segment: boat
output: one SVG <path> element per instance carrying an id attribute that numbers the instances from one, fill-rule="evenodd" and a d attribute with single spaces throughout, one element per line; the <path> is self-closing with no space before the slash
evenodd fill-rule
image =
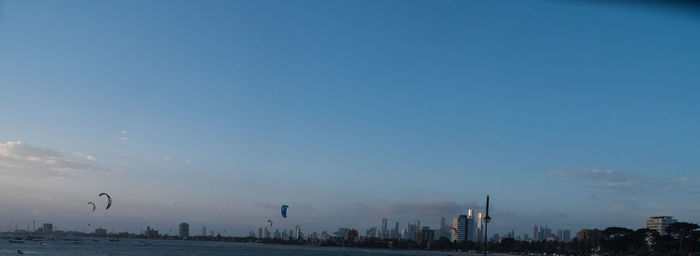
<path id="1" fill-rule="evenodd" d="M 22 238 L 14 238 L 7 240 L 11 243 L 24 243 L 24 239 Z"/>
<path id="2" fill-rule="evenodd" d="M 111 238 L 110 237 L 109 242 L 118 242 L 121 241 L 117 238 Z"/>

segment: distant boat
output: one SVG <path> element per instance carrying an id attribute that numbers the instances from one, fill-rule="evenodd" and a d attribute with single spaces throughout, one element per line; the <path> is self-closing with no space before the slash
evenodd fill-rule
<path id="1" fill-rule="evenodd" d="M 121 241 L 117 238 L 111 238 L 110 237 L 109 242 L 118 242 Z"/>
<path id="2" fill-rule="evenodd" d="M 24 243 L 24 239 L 22 238 L 13 238 L 9 240 L 7 240 L 11 243 Z"/>

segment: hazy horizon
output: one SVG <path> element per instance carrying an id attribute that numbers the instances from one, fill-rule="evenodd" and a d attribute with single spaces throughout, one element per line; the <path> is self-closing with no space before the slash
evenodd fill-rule
<path id="1" fill-rule="evenodd" d="M 681 221 L 700 223 L 700 157 L 700 71 L 700 20 L 692 15 L 643 7 L 636 8 L 582 1 L 307 1 L 100 1 L 1 1 L 0 12 L 0 230 L 15 222 L 21 229 L 35 220 L 79 229 L 104 227 L 108 230 L 138 232 L 148 225 L 166 233 L 186 221 L 195 235 L 203 224 L 207 229 L 242 236 L 273 219 L 280 230 L 300 225 L 303 231 L 334 231 L 339 227 L 357 228 L 362 232 L 389 217 L 390 227 L 419 219 L 423 225 L 438 228 L 440 217 L 453 218 L 470 208 L 482 212 L 486 194 L 491 196 L 493 222 L 488 233 L 530 233 L 534 223 L 573 230 L 619 226 L 641 229 L 649 216 L 670 215 Z M 115 201 L 108 211 L 97 194 L 107 191 Z M 289 204 L 289 219 L 278 216 L 281 204 Z M 94 213 L 86 204 L 89 200 L 98 203 Z"/>

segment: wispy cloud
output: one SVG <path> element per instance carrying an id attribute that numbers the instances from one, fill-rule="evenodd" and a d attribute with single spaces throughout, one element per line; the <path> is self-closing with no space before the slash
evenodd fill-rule
<path id="1" fill-rule="evenodd" d="M 94 156 L 87 154 L 79 152 L 73 152 L 74 155 L 80 158 L 84 158 L 84 159 L 92 161 L 96 161 L 97 160 Z"/>
<path id="2" fill-rule="evenodd" d="M 128 141 L 129 139 L 128 137 L 118 136 L 116 137 L 115 138 L 115 139 L 123 141 Z"/>
<path id="3" fill-rule="evenodd" d="M 461 204 L 453 201 L 423 201 L 421 202 L 396 202 L 380 204 L 373 204 L 355 203 L 353 207 L 362 212 L 368 212 L 376 216 L 422 216 L 427 217 L 448 216 L 452 216 L 466 213 L 468 208 L 477 211 L 483 207 L 474 202 L 470 202 Z"/>
<path id="4" fill-rule="evenodd" d="M 696 186 L 699 183 L 686 177 L 672 178 L 652 178 L 637 174 L 609 170 L 603 171 L 595 169 L 587 171 L 582 171 L 572 170 L 568 171 L 562 170 L 551 172 L 549 175 L 582 183 L 588 188 L 594 190 L 604 192 L 609 192 L 619 194 L 658 193 L 678 192 L 685 193 L 700 193 L 700 189 Z"/>
<path id="5" fill-rule="evenodd" d="M 85 171 L 111 171 L 110 169 L 98 166 L 76 162 L 67 159 L 63 151 L 52 149 L 47 149 L 28 145 L 20 141 L 11 141 L 4 143 L 0 143 L 0 175 L 20 176 L 41 177 L 61 176 L 65 177 L 69 177 L 73 176 L 77 173 Z M 90 160 L 86 154 L 84 158 Z"/>

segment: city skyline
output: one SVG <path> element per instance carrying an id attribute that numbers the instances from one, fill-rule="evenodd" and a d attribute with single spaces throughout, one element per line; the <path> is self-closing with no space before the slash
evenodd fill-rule
<path id="1" fill-rule="evenodd" d="M 649 216 L 670 216 L 693 223 L 700 222 L 699 136 L 700 82 L 698 19 L 651 9 L 550 1 L 508 2 L 508 8 L 493 2 L 444 1 L 433 3 L 417 1 L 298 2 L 238 1 L 163 4 L 158 2 L 47 2 L 3 1 L 0 13 L 0 227 L 32 224 L 33 220 L 78 228 L 88 227 L 137 232 L 147 227 L 168 231 L 187 221 L 192 235 L 202 227 L 243 236 L 264 226 L 268 218 L 286 229 L 331 230 L 340 226 L 355 227 L 363 232 L 388 217 L 387 229 L 421 219 L 424 226 L 440 227 L 440 218 L 465 215 L 468 208 L 481 213 L 487 193 L 492 199 L 490 233 L 527 233 L 534 224 L 573 230 L 613 226 L 644 227 Z M 115 200 L 110 209 L 85 205 L 105 191 Z M 279 217 L 279 206 L 290 205 L 288 218 Z"/>

